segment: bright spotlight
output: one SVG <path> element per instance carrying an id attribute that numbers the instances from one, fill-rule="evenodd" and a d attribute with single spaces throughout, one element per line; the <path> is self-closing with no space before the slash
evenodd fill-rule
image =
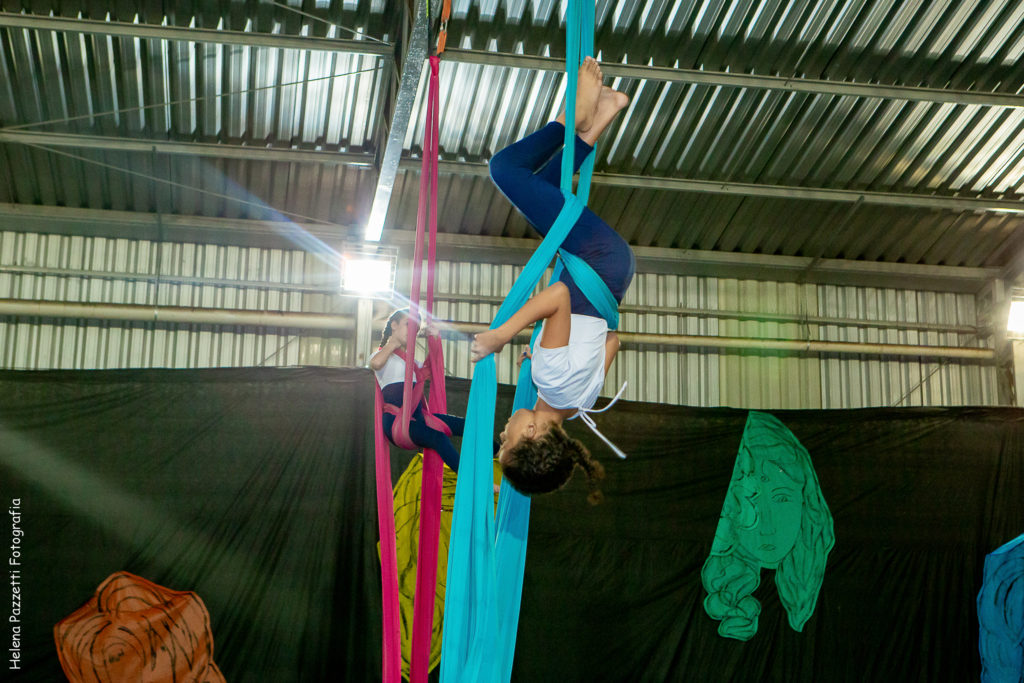
<path id="1" fill-rule="evenodd" d="M 392 291 L 394 283 L 394 263 L 392 259 L 359 255 L 343 255 L 341 267 L 341 287 L 346 292 L 369 295 L 389 295 Z"/>
<path id="2" fill-rule="evenodd" d="M 1024 335 L 1024 295 L 1014 295 L 1011 299 L 1007 323 L 1007 332 L 1013 335 Z"/>

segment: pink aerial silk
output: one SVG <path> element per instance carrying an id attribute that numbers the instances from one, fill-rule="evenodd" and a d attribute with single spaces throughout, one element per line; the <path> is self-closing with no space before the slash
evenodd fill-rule
<path id="1" fill-rule="evenodd" d="M 420 314 L 429 322 L 433 313 L 437 199 L 439 66 L 439 58 L 431 55 L 420 192 L 410 300 L 415 309 L 420 299 L 424 240 L 427 242 L 427 280 L 424 306 L 409 316 L 406 354 L 399 354 L 406 362 L 402 409 L 385 404 L 378 384 L 375 401 L 375 443 L 376 489 L 381 553 L 383 625 L 383 648 L 382 679 L 385 683 L 398 683 L 401 679 L 401 654 L 396 547 L 389 447 L 383 432 L 382 415 L 386 411 L 397 415 L 391 436 L 400 447 L 414 450 L 418 448 L 409 437 L 409 419 L 422 398 L 424 379 L 431 377 L 431 385 L 424 412 L 427 425 L 450 434 L 448 427 L 433 415 L 446 412 L 443 352 L 439 337 L 427 336 L 428 351 L 425 368 L 418 373 L 420 380 L 413 384 L 415 342 Z M 436 583 L 443 463 L 437 452 L 427 449 L 424 453 L 420 514 L 420 523 L 410 676 L 411 683 L 426 683 L 428 672 Z M 429 240 L 423 238 L 429 222 Z"/>

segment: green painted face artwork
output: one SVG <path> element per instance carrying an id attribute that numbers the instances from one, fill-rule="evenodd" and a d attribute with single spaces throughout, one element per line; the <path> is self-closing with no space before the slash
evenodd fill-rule
<path id="1" fill-rule="evenodd" d="M 768 461 L 754 463 L 752 471 L 743 472 L 743 478 L 736 488 L 742 492 L 742 497 L 737 501 L 741 509 L 740 519 L 747 520 L 734 528 L 737 543 L 736 550 L 765 567 L 776 568 L 778 564 L 793 548 L 799 534 L 803 504 L 802 497 L 803 481 L 791 478 L 783 469 Z"/>
<path id="2" fill-rule="evenodd" d="M 823 578 L 828 554 L 834 545 L 833 521 L 822 494 L 808 452 L 790 431 L 777 419 L 769 414 L 751 411 L 746 424 L 710 555 L 702 568 L 702 580 L 708 595 L 703 603 L 709 616 L 720 621 L 718 632 L 725 637 L 748 641 L 756 633 L 761 604 L 751 595 L 759 585 L 761 568 L 774 569 L 776 584 L 792 628 L 800 632 L 813 612 Z"/>

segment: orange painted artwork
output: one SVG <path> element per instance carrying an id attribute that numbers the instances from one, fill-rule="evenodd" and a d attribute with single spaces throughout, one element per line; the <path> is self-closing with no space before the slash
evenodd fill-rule
<path id="1" fill-rule="evenodd" d="M 54 632 L 59 659 L 68 681 L 110 683 L 159 683 L 172 681 L 194 683 L 225 683 L 225 679 L 213 660 L 213 643 L 209 614 L 202 600 L 193 592 L 171 590 L 127 572 L 116 572 L 103 581 L 89 601 L 56 624 Z"/>

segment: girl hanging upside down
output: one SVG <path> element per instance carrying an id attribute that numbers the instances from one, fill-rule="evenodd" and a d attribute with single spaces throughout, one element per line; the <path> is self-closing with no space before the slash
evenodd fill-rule
<path id="1" fill-rule="evenodd" d="M 399 310 L 392 314 L 384 327 L 379 348 L 370 358 L 369 365 L 374 370 L 385 403 L 401 408 L 403 403 L 403 394 L 406 362 L 400 354 L 407 347 L 408 331 L 408 310 Z M 457 472 L 459 461 L 459 455 L 448 435 L 427 425 L 422 403 L 416 407 L 410 419 L 409 434 L 413 444 L 436 451 L 448 467 Z M 453 415 L 440 414 L 433 416 L 440 420 L 451 430 L 452 436 L 462 436 L 464 428 L 464 419 Z M 383 416 L 383 430 L 389 441 L 395 443 L 392 431 L 397 416 L 386 411 Z M 428 325 L 422 333 L 435 336 L 440 333 L 432 325 Z M 423 366 L 417 362 L 417 367 Z"/>
<path id="2" fill-rule="evenodd" d="M 502 349 L 519 331 L 543 319 L 542 331 L 532 357 L 532 377 L 539 393 L 534 409 L 520 409 L 511 416 L 502 433 L 499 460 L 510 484 L 524 494 L 550 492 L 566 484 L 578 464 L 585 472 L 592 490 L 591 503 L 600 500 L 595 481 L 603 476 L 603 469 L 578 440 L 568 437 L 561 423 L 585 413 L 593 406 L 604 383 L 605 376 L 619 348 L 618 338 L 565 270 L 558 281 L 534 296 L 502 326 L 476 335 L 472 348 L 473 362 Z M 564 142 L 564 113 L 543 128 L 495 154 L 490 163 L 490 174 L 498 187 L 543 237 L 551 229 L 565 201 L 560 189 L 561 149 Z M 617 301 L 621 302 L 635 272 L 635 258 L 629 246 L 611 227 L 590 210 L 586 208 L 562 244 L 564 250 L 584 259 L 604 281 Z M 602 86 L 602 73 L 595 59 L 587 56 L 579 70 L 575 117 L 577 128 L 574 162 L 577 171 L 605 128 L 628 103 L 627 95 Z"/>

